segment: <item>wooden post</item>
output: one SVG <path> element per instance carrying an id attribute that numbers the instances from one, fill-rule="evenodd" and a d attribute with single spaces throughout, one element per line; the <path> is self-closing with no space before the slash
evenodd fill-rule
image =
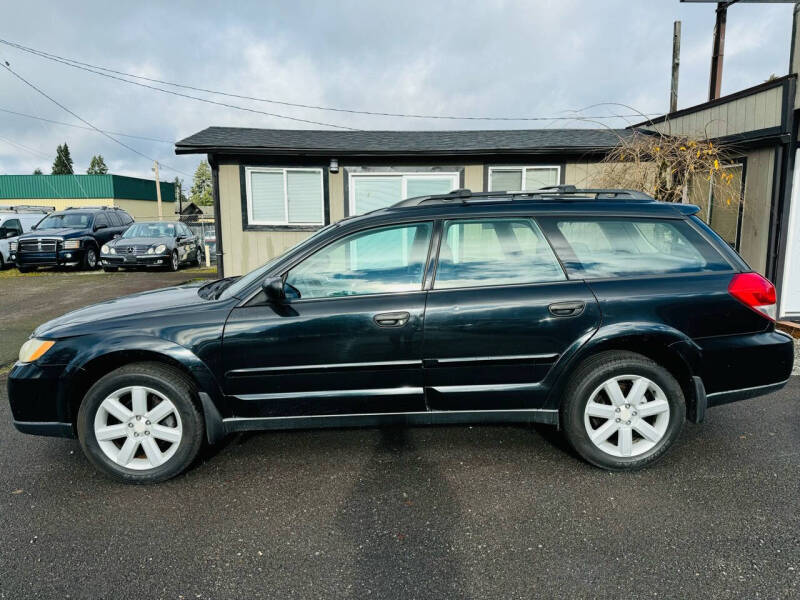
<path id="1" fill-rule="evenodd" d="M 159 172 L 159 166 L 157 161 L 154 161 L 155 181 L 156 185 L 157 199 L 157 211 L 159 219 L 160 221 L 163 216 L 162 207 L 162 201 L 160 185 Z"/>
<path id="2" fill-rule="evenodd" d="M 716 10 L 716 21 L 714 30 L 709 89 L 709 101 L 721 97 L 721 87 L 723 64 L 725 33 L 727 13 L 727 8 L 733 2 L 718 2 Z"/>
<path id="3" fill-rule="evenodd" d="M 679 77 L 680 53 L 681 31 L 681 21 L 674 21 L 673 40 L 672 67 L 669 113 L 677 112 L 678 85 Z"/>

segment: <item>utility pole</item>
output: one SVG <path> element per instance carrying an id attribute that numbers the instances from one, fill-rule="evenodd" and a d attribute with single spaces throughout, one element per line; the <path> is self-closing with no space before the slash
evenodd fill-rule
<path id="1" fill-rule="evenodd" d="M 671 82 L 669 112 L 672 113 L 677 111 L 678 88 L 680 57 L 681 27 L 681 21 L 675 21 L 673 32 L 673 45 L 671 77 Z"/>
<path id="2" fill-rule="evenodd" d="M 159 166 L 158 161 L 154 161 L 154 166 L 155 178 L 157 197 L 157 211 L 159 220 L 163 217 L 162 206 L 162 201 L 160 185 L 159 172 Z"/>
<path id="3" fill-rule="evenodd" d="M 727 14 L 727 8 L 737 0 L 723 2 L 718 2 L 716 10 L 716 19 L 713 38 L 713 45 L 710 74 L 709 91 L 709 101 L 721 97 L 721 88 L 723 64 L 725 33 Z"/>

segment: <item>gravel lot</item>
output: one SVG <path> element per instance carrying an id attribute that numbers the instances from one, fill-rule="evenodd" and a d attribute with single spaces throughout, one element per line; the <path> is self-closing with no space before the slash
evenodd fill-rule
<path id="1" fill-rule="evenodd" d="M 106 480 L 87 463 L 76 441 L 22 435 L 12 428 L 4 377 L 0 380 L 0 598 L 368 598 L 603 598 L 796 598 L 800 593 L 800 381 L 796 377 L 781 393 L 710 410 L 704 426 L 687 424 L 676 446 L 662 461 L 646 471 L 629 475 L 604 473 L 574 458 L 553 429 L 509 426 L 364 429 L 260 433 L 235 436 L 206 455 L 186 475 L 154 487 L 128 487 Z M 51 290 L 69 291 L 78 306 L 75 280 L 26 292 L 19 289 L 35 278 L 18 279 L 11 291 L 12 305 L 29 310 L 32 299 Z M 109 280 L 107 296 L 129 291 L 121 279 Z M 86 287 L 83 297 L 98 297 L 97 288 Z M 7 281 L 0 281 L 6 299 Z"/>

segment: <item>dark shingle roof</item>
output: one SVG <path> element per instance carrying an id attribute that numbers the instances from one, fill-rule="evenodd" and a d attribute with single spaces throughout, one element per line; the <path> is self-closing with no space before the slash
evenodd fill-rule
<path id="1" fill-rule="evenodd" d="M 621 129 L 462 130 L 458 131 L 377 131 L 294 130 L 217 127 L 210 127 L 176 143 L 176 153 L 181 154 L 214 152 L 352 156 L 359 155 L 384 155 L 501 154 L 570 153 L 609 149 L 617 144 L 620 138 L 630 136 L 633 131 Z"/>

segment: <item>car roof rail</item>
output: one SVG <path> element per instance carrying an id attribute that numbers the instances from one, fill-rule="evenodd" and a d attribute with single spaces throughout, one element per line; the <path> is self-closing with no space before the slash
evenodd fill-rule
<path id="1" fill-rule="evenodd" d="M 508 191 L 474 192 L 468 189 L 457 189 L 445 194 L 421 196 L 405 199 L 392 206 L 396 208 L 409 207 L 431 204 L 458 204 L 505 201 L 534 201 L 607 200 L 656 202 L 653 197 L 643 192 L 629 189 L 599 188 L 578 188 L 573 185 L 555 185 L 528 191 Z"/>
<path id="2" fill-rule="evenodd" d="M 57 209 L 53 206 L 27 205 L 0 205 L 0 211 L 21 212 L 44 212 L 42 213 L 52 212 Z"/>

